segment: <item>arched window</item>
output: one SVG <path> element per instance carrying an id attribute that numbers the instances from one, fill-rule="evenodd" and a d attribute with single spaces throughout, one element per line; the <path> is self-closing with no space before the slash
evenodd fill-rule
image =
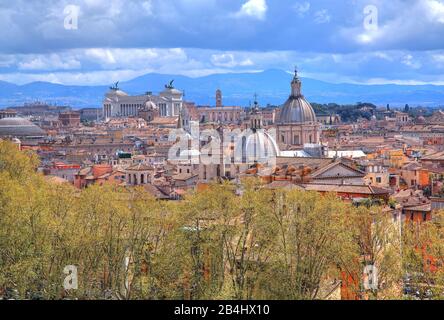
<path id="1" fill-rule="evenodd" d="M 246 138 L 244 135 L 242 138 L 242 163 L 246 163 L 247 161 L 246 146 L 247 148 L 246 143 Z"/>

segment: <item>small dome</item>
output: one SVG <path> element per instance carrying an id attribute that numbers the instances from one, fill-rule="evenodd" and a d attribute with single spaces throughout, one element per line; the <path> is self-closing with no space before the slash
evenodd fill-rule
<path id="1" fill-rule="evenodd" d="M 426 121 L 425 117 L 421 116 L 419 118 L 418 116 L 417 123 L 419 123 L 424 124 Z"/>
<path id="2" fill-rule="evenodd" d="M 157 109 L 157 105 L 153 102 L 150 100 L 146 102 L 145 105 L 145 109 L 148 110 L 155 110 Z"/>
<path id="3" fill-rule="evenodd" d="M 313 123 L 317 122 L 316 116 L 314 111 L 312 107 L 308 101 L 304 97 L 301 92 L 302 83 L 301 82 L 297 75 L 297 71 L 295 71 L 295 75 L 291 83 L 291 87 L 292 91 L 290 96 L 282 107 L 280 115 L 280 123 L 284 124 L 305 123 Z"/>
<path id="4" fill-rule="evenodd" d="M 256 130 L 250 130 L 240 138 L 236 144 L 235 151 L 235 156 L 236 162 L 245 163 L 265 163 L 269 162 L 273 160 L 280 155 L 280 151 L 278 146 L 274 138 L 270 134 L 266 132 L 262 129 Z"/>
<path id="5" fill-rule="evenodd" d="M 14 118 L 8 118 L 0 119 L 0 136 L 12 136 L 16 137 L 37 136 L 44 136 L 46 135 L 45 131 L 33 123 L 26 119 L 16 117 Z"/>

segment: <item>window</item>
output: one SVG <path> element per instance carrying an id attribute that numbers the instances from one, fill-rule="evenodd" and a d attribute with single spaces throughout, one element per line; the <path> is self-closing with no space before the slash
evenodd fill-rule
<path id="1" fill-rule="evenodd" d="M 380 177 L 376 177 L 376 181 L 377 183 L 381 183 L 382 182 L 382 178 Z"/>
<path id="2" fill-rule="evenodd" d="M 242 163 L 246 163 L 247 161 L 247 153 L 246 146 L 247 148 L 246 143 L 246 138 L 244 135 L 242 138 Z"/>

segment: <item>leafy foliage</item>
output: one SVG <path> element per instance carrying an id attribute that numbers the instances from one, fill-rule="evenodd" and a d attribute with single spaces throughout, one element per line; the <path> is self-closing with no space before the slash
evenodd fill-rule
<path id="1" fill-rule="evenodd" d="M 190 194 L 182 201 L 157 201 L 142 189 L 132 188 L 93 186 L 81 191 L 69 185 L 52 185 L 34 170 L 37 163 L 34 156 L 21 152 L 8 142 L 0 142 L 0 296 L 35 299 L 311 299 L 325 299 L 329 281 L 342 279 L 345 273 L 352 276 L 360 275 L 366 261 L 362 261 L 362 252 L 374 253 L 370 262 L 379 264 L 388 285 L 396 275 L 393 267 L 398 260 L 396 250 L 383 250 L 388 243 L 379 241 L 386 234 L 383 228 L 376 235 L 365 237 L 364 226 L 370 226 L 375 214 L 384 215 L 375 208 L 357 207 L 339 200 L 333 195 L 322 196 L 318 193 L 267 189 L 256 179 L 243 180 L 241 196 L 235 190 L 239 187 L 231 183 L 215 184 L 203 191 Z M 78 267 L 78 290 L 63 289 L 64 269 L 68 264 Z M 362 294 L 362 288 L 356 287 L 356 295 Z"/>

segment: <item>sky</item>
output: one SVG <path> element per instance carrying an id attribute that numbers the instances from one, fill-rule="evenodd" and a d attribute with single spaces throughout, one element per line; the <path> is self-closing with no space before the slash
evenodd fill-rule
<path id="1" fill-rule="evenodd" d="M 150 72 L 185 75 L 195 77 L 216 73 L 239 72 L 255 72 L 274 68 L 291 71 L 296 64 L 302 76 L 335 83 L 400 84 L 444 84 L 444 0 L 199 0 L 14 0 L 0 0 L 0 80 L 21 84 L 37 81 L 46 81 L 64 84 L 87 85 L 108 84 L 118 80 L 125 81 Z"/>

